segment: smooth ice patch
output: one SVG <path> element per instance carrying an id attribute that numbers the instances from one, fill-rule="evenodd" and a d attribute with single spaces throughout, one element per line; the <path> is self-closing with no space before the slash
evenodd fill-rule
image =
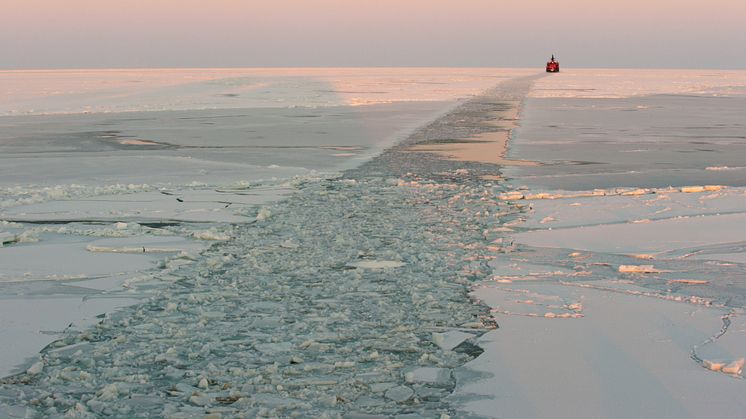
<path id="1" fill-rule="evenodd" d="M 746 205 L 746 188 L 729 188 L 719 191 L 701 191 L 697 193 L 683 193 L 677 189 L 653 191 L 643 195 L 607 195 L 578 197 L 577 194 L 560 192 L 558 196 L 568 195 L 572 197 L 553 199 L 526 199 L 531 201 L 530 217 L 520 226 L 535 229 L 578 227 L 604 224 L 627 223 L 643 220 L 658 220 L 690 216 L 726 214 L 742 212 Z"/>
<path id="2" fill-rule="evenodd" d="M 405 379 L 407 383 L 424 383 L 438 385 L 445 385 L 450 382 L 451 374 L 451 370 L 446 368 L 426 367 L 419 367 L 405 374 Z"/>
<path id="3" fill-rule="evenodd" d="M 241 191 L 233 190 L 224 191 L 207 189 L 202 190 L 186 189 L 172 189 L 164 191 L 155 191 L 132 193 L 121 195 L 104 195 L 93 198 L 46 202 L 9 208 L 0 213 L 0 217 L 25 222 L 99 221 L 124 222 L 134 221 L 142 223 L 151 222 L 224 222 L 238 223 L 252 221 L 250 217 L 240 214 L 249 208 L 276 200 L 284 196 L 290 191 L 286 188 L 256 188 Z"/>
<path id="4" fill-rule="evenodd" d="M 76 296 L 45 295 L 41 293 L 33 296 L 7 296 L 0 299 L 0 356 L 0 378 L 21 370 L 20 366 L 32 359 L 32 355 L 48 344 L 56 340 L 67 328 L 79 329 L 92 325 L 96 320 L 97 315 L 115 310 L 119 307 L 135 304 L 138 300 L 131 298 L 85 298 L 81 295 Z"/>
<path id="5" fill-rule="evenodd" d="M 448 351 L 452 350 L 458 346 L 465 341 L 474 337 L 474 334 L 464 332 L 456 330 L 439 333 L 432 333 L 432 339 L 433 343 L 438 346 L 441 350 Z"/>
<path id="6" fill-rule="evenodd" d="M 137 237 L 99 239 L 87 244 L 86 249 L 91 252 L 110 253 L 172 253 L 187 252 L 196 255 L 207 247 L 204 243 L 186 239 L 182 237 L 166 236 L 141 236 Z"/>
<path id="7" fill-rule="evenodd" d="M 400 261 L 384 260 L 362 260 L 348 263 L 348 266 L 356 268 L 367 269 L 385 269 L 396 268 L 401 267 L 406 265 L 406 263 Z"/>
<path id="8" fill-rule="evenodd" d="M 521 284 L 528 291 L 583 301 L 585 317 L 576 321 L 548 321 L 542 318 L 496 314 L 500 328 L 486 334 L 477 342 L 486 352 L 455 372 L 459 384 L 452 398 L 460 415 L 493 416 L 495 412 L 506 418 L 541 417 L 607 417 L 610 411 L 620 417 L 709 417 L 716 411 L 718 416 L 738 418 L 746 408 L 746 403 L 741 395 L 746 391 L 746 382 L 718 374 L 710 374 L 691 358 L 691 349 L 721 330 L 724 311 L 651 298 L 551 284 Z M 485 287 L 475 290 L 475 296 L 490 305 L 504 301 L 501 289 Z M 726 347 L 720 347 L 734 360 L 743 352 L 733 353 Z"/>
<path id="9" fill-rule="evenodd" d="M 689 94 L 708 95 L 721 94 L 744 95 L 743 87 L 746 83 L 746 74 L 740 71 L 684 70 L 675 71 L 652 69 L 570 69 L 562 72 L 560 77 L 553 76 L 539 79 L 536 83 L 529 96 L 533 98 L 617 98 L 663 94 Z M 647 109 L 643 104 L 636 109 Z"/>
<path id="10" fill-rule="evenodd" d="M 543 293 L 535 287 L 526 288 L 522 287 L 514 287 L 507 285 L 483 284 L 474 289 L 475 295 L 485 296 L 488 300 L 481 301 L 489 305 L 494 315 L 502 315 L 553 318 L 583 318 L 583 297 L 577 298 L 571 290 L 561 290 L 566 292 L 554 294 Z M 484 290 L 480 287 L 490 288 L 490 290 Z"/>
<path id="11" fill-rule="evenodd" d="M 729 214 L 669 219 L 644 223 L 612 224 L 572 228 L 532 231 L 519 233 L 514 236 L 516 242 L 537 247 L 548 247 L 573 249 L 612 253 L 655 253 L 681 249 L 742 241 L 746 234 L 746 214 Z"/>
<path id="12" fill-rule="evenodd" d="M 94 241 L 88 238 L 70 237 L 62 237 L 61 241 L 52 243 L 42 242 L 29 245 L 0 248 L 0 264 L 3 268 L 0 274 L 0 282 L 43 280 L 65 280 L 91 278 L 136 272 L 153 268 L 160 258 L 147 253 L 137 254 L 125 254 L 92 252 L 86 247 Z"/>

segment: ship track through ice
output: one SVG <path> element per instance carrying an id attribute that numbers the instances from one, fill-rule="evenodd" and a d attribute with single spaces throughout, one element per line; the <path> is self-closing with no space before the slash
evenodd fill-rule
<path id="1" fill-rule="evenodd" d="M 495 326 L 486 307 L 469 299 L 470 284 L 489 276 L 487 249 L 502 234 L 493 230 L 522 211 L 516 205 L 495 199 L 495 185 L 480 175 L 495 172 L 495 166 L 442 160 L 433 155 L 405 152 L 403 147 L 423 141 L 464 138 L 493 129 L 486 115 L 505 100 L 522 99 L 534 78 L 513 79 L 467 102 L 418 131 L 400 145 L 341 177 L 303 183 L 296 194 L 267 208 L 255 224 L 228 226 L 232 240 L 211 246 L 199 260 L 176 271 L 177 280 L 157 288 L 145 302 L 105 316 L 94 328 L 70 334 L 45 348 L 39 361 L 24 373 L 5 379 L 0 387 L 0 413 L 31 417 L 202 417 L 206 414 L 231 417 L 353 417 L 362 413 L 391 417 L 402 414 L 436 417 L 455 413 L 447 398 L 458 380 L 458 368 L 481 353 L 472 340 Z"/>

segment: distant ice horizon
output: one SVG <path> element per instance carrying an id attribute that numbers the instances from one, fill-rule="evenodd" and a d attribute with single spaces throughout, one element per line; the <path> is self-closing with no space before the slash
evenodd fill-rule
<path id="1" fill-rule="evenodd" d="M 196 65 L 190 66 L 97 66 L 0 66 L 0 72 L 35 71 L 75 71 L 98 70 L 104 71 L 109 70 L 195 70 L 238 69 L 324 69 L 415 69 L 419 68 L 428 69 L 512 69 L 516 70 L 535 69 L 539 72 L 543 72 L 545 63 L 552 54 L 549 54 L 545 57 L 539 57 L 535 63 L 522 65 L 393 65 L 262 65 L 228 65 L 200 66 Z M 580 70 L 688 70 L 695 71 L 699 70 L 746 71 L 746 65 L 728 67 L 724 66 L 702 66 L 698 67 L 674 66 L 667 67 L 661 66 L 573 66 L 569 60 L 563 60 L 561 56 L 555 54 L 557 60 L 561 62 L 563 70 L 575 69 Z"/>

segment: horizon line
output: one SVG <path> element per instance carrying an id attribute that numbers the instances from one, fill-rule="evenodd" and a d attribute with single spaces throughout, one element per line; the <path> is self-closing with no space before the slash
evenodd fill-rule
<path id="1" fill-rule="evenodd" d="M 507 69 L 526 70 L 535 68 L 539 71 L 544 71 L 544 66 L 449 66 L 411 65 L 403 65 L 399 66 L 221 66 L 217 67 L 197 66 L 181 67 L 177 66 L 149 67 L 95 67 L 0 67 L 0 72 L 42 72 L 65 71 L 129 71 L 133 70 L 148 71 L 179 70 L 228 70 L 251 69 L 271 70 L 302 69 L 316 69 L 320 70 L 327 69 L 414 69 L 418 68 L 425 69 Z M 564 65 L 562 70 L 685 70 L 708 70 L 731 71 L 746 71 L 746 67 L 569 67 Z"/>

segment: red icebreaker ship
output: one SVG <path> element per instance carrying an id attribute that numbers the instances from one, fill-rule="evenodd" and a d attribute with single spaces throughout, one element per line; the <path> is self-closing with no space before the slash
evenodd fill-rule
<path id="1" fill-rule="evenodd" d="M 558 72 L 560 71 L 559 62 L 555 60 L 555 58 L 553 54 L 551 58 L 551 59 L 546 65 L 546 72 L 553 73 Z"/>

